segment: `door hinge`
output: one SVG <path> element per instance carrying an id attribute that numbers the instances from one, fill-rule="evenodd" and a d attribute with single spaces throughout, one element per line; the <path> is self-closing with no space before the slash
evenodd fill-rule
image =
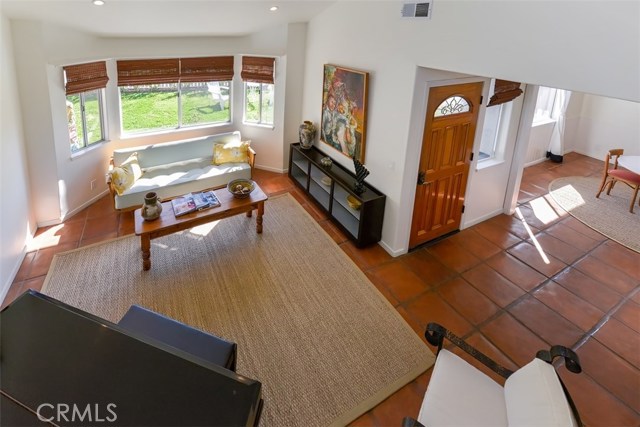
<path id="1" fill-rule="evenodd" d="M 483 98 L 482 94 L 480 100 L 479 104 L 482 105 L 483 103 Z"/>
<path id="2" fill-rule="evenodd" d="M 461 213 L 464 213 L 465 211 L 465 205 L 462 205 Z"/>
<path id="3" fill-rule="evenodd" d="M 472 152 L 471 151 L 470 157 L 470 161 L 473 161 L 474 157 L 474 153 Z"/>

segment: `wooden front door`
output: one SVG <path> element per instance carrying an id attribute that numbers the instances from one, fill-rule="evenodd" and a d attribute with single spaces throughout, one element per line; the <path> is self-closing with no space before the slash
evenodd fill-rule
<path id="1" fill-rule="evenodd" d="M 451 232 L 459 229 L 463 208 L 468 174 L 472 157 L 477 118 L 481 102 L 483 82 L 430 88 L 429 94 L 422 145 L 419 174 L 417 183 L 409 247 L 411 248 Z"/>

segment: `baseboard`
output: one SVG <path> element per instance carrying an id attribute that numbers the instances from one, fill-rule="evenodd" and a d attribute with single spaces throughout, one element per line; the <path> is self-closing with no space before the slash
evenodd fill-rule
<path id="1" fill-rule="evenodd" d="M 461 228 L 461 230 L 464 229 L 471 227 L 477 224 L 485 221 L 498 215 L 504 213 L 503 209 L 499 209 L 484 215 L 478 218 L 476 218 L 468 222 L 465 222 Z"/>
<path id="2" fill-rule="evenodd" d="M 257 169 L 263 170 L 271 172 L 280 173 L 286 173 L 287 171 L 287 169 L 281 169 L 267 166 L 259 165 L 258 165 L 253 166 Z"/>
<path id="3" fill-rule="evenodd" d="M 527 163 L 523 166 L 524 168 L 538 164 L 543 162 L 547 160 L 546 158 L 540 158 L 542 159 L 535 160 Z"/>
<path id="4" fill-rule="evenodd" d="M 395 250 L 383 241 L 380 241 L 378 244 L 388 253 L 393 257 L 397 257 L 402 255 L 408 253 L 408 249 L 401 249 Z"/>
<path id="5" fill-rule="evenodd" d="M 0 290 L 0 302 L 1 304 L 4 300 L 19 270 L 19 269 L 23 262 L 27 252 L 26 249 L 26 244 L 22 250 L 17 262 L 12 270 L 7 282 L 3 284 L 2 288 Z"/>

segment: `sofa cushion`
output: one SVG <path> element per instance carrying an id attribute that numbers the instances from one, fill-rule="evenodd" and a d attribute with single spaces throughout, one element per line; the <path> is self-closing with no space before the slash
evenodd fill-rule
<path id="1" fill-rule="evenodd" d="M 234 142 L 222 143 L 218 143 L 214 144 L 213 155 L 213 164 L 218 165 L 229 163 L 235 163 L 248 162 L 249 158 L 248 150 L 250 145 L 250 141 L 244 141 L 240 142 L 232 141 Z"/>
<path id="2" fill-rule="evenodd" d="M 211 160 L 212 157 L 213 145 L 217 143 L 241 142 L 241 138 L 240 131 L 231 132 L 186 140 L 167 142 L 142 146 L 114 150 L 113 157 L 114 166 L 120 166 L 128 157 L 132 152 L 138 152 L 138 158 L 141 168 L 147 168 L 185 160 L 207 157 Z"/>
<path id="3" fill-rule="evenodd" d="M 196 192 L 211 188 L 218 188 L 224 186 L 232 180 L 242 178 L 251 179 L 251 166 L 247 163 L 229 163 L 218 166 L 210 165 L 210 160 L 206 160 L 197 167 L 189 170 L 174 170 L 170 168 L 163 173 L 161 168 L 148 170 L 133 185 L 120 196 L 115 195 L 115 209 L 123 209 L 142 206 L 144 199 L 144 194 L 149 191 L 155 191 L 160 199 L 167 199 L 191 192 Z"/>
<path id="4" fill-rule="evenodd" d="M 490 426 L 494 427 L 507 426 L 507 419 L 503 387 L 479 370 L 456 355 L 443 348 L 438 354 L 431 378 L 418 417 L 418 421 L 426 426 Z"/>
<path id="5" fill-rule="evenodd" d="M 115 190 L 118 195 L 122 195 L 127 190 L 134 184 L 136 180 L 140 178 L 142 174 L 138 161 L 137 152 L 134 152 L 119 166 L 112 169 L 109 173 L 111 181 Z"/>
<path id="6" fill-rule="evenodd" d="M 545 426 L 549 427 L 562 426 L 577 426 L 569 405 L 553 365 L 536 358 L 532 361 L 512 374 L 505 382 L 504 390 L 507 415 L 509 426 Z"/>

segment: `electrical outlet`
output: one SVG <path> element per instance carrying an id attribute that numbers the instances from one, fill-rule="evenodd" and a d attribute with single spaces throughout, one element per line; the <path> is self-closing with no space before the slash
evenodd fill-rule
<path id="1" fill-rule="evenodd" d="M 91 190 L 94 190 L 96 186 L 96 180 L 94 179 L 95 180 L 91 180 L 90 184 Z"/>

